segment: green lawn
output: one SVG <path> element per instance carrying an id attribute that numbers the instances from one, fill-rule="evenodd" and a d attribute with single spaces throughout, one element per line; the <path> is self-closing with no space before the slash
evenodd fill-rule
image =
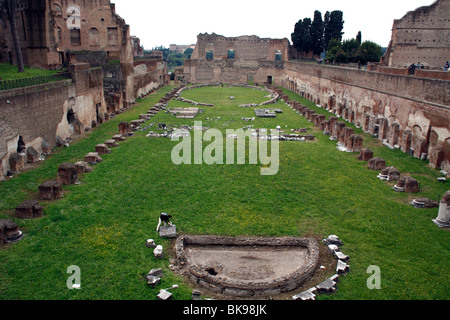
<path id="1" fill-rule="evenodd" d="M 438 228 L 431 220 L 437 216 L 437 209 L 417 210 L 407 203 L 415 196 L 393 192 L 392 184 L 376 179 L 377 172 L 367 169 L 367 163 L 356 159 L 357 155 L 337 151 L 335 143 L 282 102 L 269 106 L 285 111 L 275 119 L 257 119 L 253 122 L 244 122 L 241 117 L 254 117 L 253 108 L 238 108 L 239 104 L 256 103 L 268 100 L 266 92 L 246 88 L 226 87 L 210 87 L 184 91 L 183 96 L 198 102 L 213 103 L 215 107 L 204 107 L 205 112 L 195 118 L 205 126 L 222 130 L 239 128 L 252 124 L 256 128 L 275 128 L 278 124 L 287 131 L 294 128 L 309 127 L 317 140 L 313 142 L 280 142 L 280 166 L 278 174 L 271 176 L 260 176 L 261 165 L 174 165 L 171 160 L 171 151 L 177 143 L 165 138 L 146 138 L 148 131 L 138 132 L 103 157 L 103 162 L 95 166 L 92 172 L 83 176 L 81 185 L 66 186 L 64 199 L 53 202 L 40 201 L 45 211 L 44 218 L 33 220 L 15 220 L 25 234 L 24 240 L 0 249 L 0 299 L 155 299 L 159 290 L 177 284 L 181 287 L 172 291 L 174 300 L 190 299 L 192 288 L 182 277 L 169 270 L 172 240 L 160 239 L 155 230 L 160 212 L 170 213 L 180 234 L 212 234 L 238 236 L 313 236 L 320 240 L 331 234 L 337 234 L 344 243 L 343 252 L 350 256 L 351 272 L 340 280 L 336 295 L 319 295 L 318 299 L 378 299 L 383 300 L 412 299 L 447 299 L 449 290 L 449 231 Z M 85 138 L 65 149 L 59 149 L 37 168 L 0 184 L 0 218 L 13 218 L 14 208 L 23 200 L 37 197 L 38 185 L 45 180 L 56 178 L 57 167 L 64 162 L 82 160 L 86 154 L 118 132 L 118 122 L 135 120 L 174 87 L 168 86 L 138 102 L 133 108 L 95 129 Z M 420 196 L 437 200 L 449 187 L 436 181 L 438 171 L 429 168 L 426 162 L 383 147 L 380 142 L 354 129 L 364 137 L 364 144 L 402 172 L 407 172 L 420 181 L 422 189 Z M 67 290 L 67 266 L 76 265 L 81 268 L 81 290 Z M 381 290 L 369 290 L 366 285 L 369 265 L 378 265 L 381 270 Z M 193 119 L 177 119 L 163 111 L 149 122 L 163 122 L 170 126 L 193 125 Z M 161 285 L 152 290 L 143 278 L 148 270 L 162 267 L 164 274 Z M 158 261 L 144 244 L 149 237 L 165 247 L 165 258 Z M 289 91 L 284 90 L 291 97 L 329 117 L 329 113 Z M 170 107 L 190 106 L 178 101 L 170 101 Z"/>
<path id="2" fill-rule="evenodd" d="M 25 78 L 40 76 L 45 76 L 55 74 L 59 72 L 55 70 L 47 70 L 43 69 L 31 68 L 27 66 L 24 67 L 24 73 L 19 73 L 16 65 L 12 65 L 8 63 L 0 63 L 0 80 L 15 80 Z"/>

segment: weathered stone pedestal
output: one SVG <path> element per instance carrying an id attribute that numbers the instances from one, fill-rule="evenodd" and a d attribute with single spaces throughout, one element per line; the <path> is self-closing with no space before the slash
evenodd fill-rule
<path id="1" fill-rule="evenodd" d="M 11 220 L 6 220 L 0 219 L 0 244 L 5 244 L 13 242 L 16 242 L 22 239 L 23 235 L 21 231 L 18 228 L 17 224 Z"/>
<path id="2" fill-rule="evenodd" d="M 450 191 L 447 191 L 443 197 L 442 201 L 440 201 L 439 205 L 439 209 L 438 216 L 437 218 L 432 220 L 435 224 L 442 228 L 446 228 L 450 227 Z"/>
<path id="3" fill-rule="evenodd" d="M 23 219 L 27 219 L 38 218 L 43 216 L 43 209 L 36 200 L 28 200 L 23 202 L 16 207 L 15 212 L 17 217 Z"/>
<path id="4" fill-rule="evenodd" d="M 43 200 L 54 200 L 63 198 L 63 193 L 62 184 L 57 182 L 58 181 L 46 181 L 39 185 L 39 191 L 40 199 Z"/>
<path id="5" fill-rule="evenodd" d="M 176 238 L 177 236 L 176 225 L 163 225 L 165 226 L 161 226 L 159 230 L 159 236 L 163 238 Z"/>

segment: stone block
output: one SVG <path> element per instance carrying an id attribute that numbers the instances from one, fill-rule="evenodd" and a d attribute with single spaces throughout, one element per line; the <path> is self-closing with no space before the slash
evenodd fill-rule
<path id="1" fill-rule="evenodd" d="M 176 238 L 177 236 L 176 225 L 164 225 L 160 227 L 159 232 L 159 236 L 163 238 Z"/>
<path id="2" fill-rule="evenodd" d="M 441 145 L 430 148 L 429 161 L 429 165 L 433 168 L 440 168 L 441 166 L 441 164 L 444 159 L 444 149 Z"/>
<path id="3" fill-rule="evenodd" d="M 113 136 L 113 138 L 111 138 L 117 142 L 125 141 L 127 139 L 120 134 Z"/>
<path id="4" fill-rule="evenodd" d="M 41 200 L 54 200 L 63 198 L 63 191 L 62 184 L 57 181 L 49 180 L 51 181 L 46 181 L 44 182 L 38 187 L 39 191 L 39 196 Z"/>
<path id="5" fill-rule="evenodd" d="M 155 258 L 162 259 L 163 259 L 163 247 L 160 245 L 156 246 L 156 247 L 153 252 Z"/>
<path id="6" fill-rule="evenodd" d="M 165 290 L 160 290 L 160 291 L 157 296 L 157 300 L 168 300 L 172 298 L 172 293 L 169 292 Z"/>
<path id="7" fill-rule="evenodd" d="M 84 161 L 91 165 L 94 165 L 98 163 L 101 163 L 103 160 L 99 155 L 97 152 L 90 152 L 85 156 Z"/>
<path id="8" fill-rule="evenodd" d="M 4 244 L 12 242 L 16 242 L 22 239 L 23 235 L 21 231 L 18 229 L 18 225 L 13 221 L 12 220 L 8 220 L 0 219 L 0 244 Z"/>
<path id="9" fill-rule="evenodd" d="M 92 169 L 87 162 L 83 161 L 79 161 L 74 164 L 76 167 L 79 174 L 84 173 L 88 173 L 92 171 Z"/>
<path id="10" fill-rule="evenodd" d="M 118 146 L 118 142 L 117 144 L 116 140 L 112 139 L 110 140 L 105 141 L 105 145 L 109 148 L 117 147 Z"/>
<path id="11" fill-rule="evenodd" d="M 59 166 L 58 171 L 58 176 L 57 180 L 59 184 L 65 185 L 69 185 L 78 183 L 78 170 L 74 163 L 64 163 Z"/>
<path id="12" fill-rule="evenodd" d="M 18 205 L 15 209 L 16 216 L 19 218 L 23 219 L 27 219 L 38 218 L 43 216 L 43 209 L 36 200 L 27 200 Z"/>
<path id="13" fill-rule="evenodd" d="M 39 161 L 40 156 L 38 152 L 32 147 L 28 147 L 26 153 L 28 163 L 34 163 Z"/>
<path id="14" fill-rule="evenodd" d="M 373 158 L 373 151 L 371 149 L 367 148 L 363 148 L 362 150 L 361 148 L 360 155 L 359 154 L 358 159 L 364 161 L 368 161 Z"/>
<path id="15" fill-rule="evenodd" d="M 386 163 L 385 160 L 379 157 L 375 157 L 375 158 L 370 159 L 368 163 L 368 167 L 369 169 L 379 171 L 385 168 L 386 167 Z"/>
<path id="16" fill-rule="evenodd" d="M 99 144 L 95 146 L 95 152 L 99 154 L 100 155 L 104 154 L 108 154 L 112 152 L 111 151 L 106 144 Z"/>
<path id="17" fill-rule="evenodd" d="M 17 172 L 23 169 L 25 162 L 25 154 L 21 154 L 15 153 L 10 156 L 9 161 L 10 170 L 14 172 Z"/>
<path id="18" fill-rule="evenodd" d="M 132 131 L 131 126 L 128 122 L 122 121 L 124 122 L 120 122 L 118 126 L 119 128 L 119 134 L 124 135 L 126 135 Z"/>
<path id="19" fill-rule="evenodd" d="M 45 140 L 43 140 L 41 144 L 42 152 L 44 154 L 51 154 L 52 148 L 50 144 L 51 143 L 49 143 Z"/>

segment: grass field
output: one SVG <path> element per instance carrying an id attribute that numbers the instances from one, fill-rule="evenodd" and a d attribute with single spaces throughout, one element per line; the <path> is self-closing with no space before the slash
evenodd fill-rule
<path id="1" fill-rule="evenodd" d="M 159 239 L 155 230 L 160 212 L 172 214 L 179 233 L 242 236 L 312 236 L 320 239 L 336 233 L 344 243 L 343 252 L 350 256 L 351 272 L 340 280 L 336 295 L 319 295 L 319 299 L 356 299 L 396 300 L 403 299 L 436 300 L 449 298 L 449 231 L 438 228 L 431 220 L 437 216 L 437 209 L 423 210 L 414 209 L 409 203 L 415 195 L 396 193 L 391 188 L 392 184 L 376 179 L 377 172 L 367 169 L 367 162 L 357 161 L 357 155 L 338 151 L 335 143 L 282 102 L 270 106 L 285 111 L 275 119 L 257 119 L 249 124 L 240 118 L 254 116 L 253 108 L 237 108 L 239 104 L 258 103 L 267 100 L 265 92 L 246 88 L 230 87 L 209 87 L 185 91 L 183 97 L 197 101 L 216 104 L 195 118 L 205 126 L 222 130 L 239 128 L 252 124 L 256 128 L 275 128 L 278 124 L 287 131 L 294 128 L 309 127 L 317 139 L 313 142 L 280 142 L 280 171 L 274 176 L 260 176 L 261 165 L 174 165 L 171 160 L 171 151 L 177 143 L 165 138 L 146 138 L 147 131 L 137 132 L 109 154 L 102 157 L 104 161 L 82 177 L 80 185 L 65 186 L 65 198 L 54 202 L 39 201 L 44 208 L 44 217 L 36 220 L 15 220 L 26 235 L 20 242 L 3 247 L 0 251 L 0 299 L 145 299 L 154 300 L 159 290 L 177 284 L 181 287 L 172 291 L 174 300 L 190 299 L 192 288 L 182 277 L 169 270 L 172 240 Z M 0 218 L 13 218 L 15 207 L 24 199 L 36 199 L 39 184 L 46 180 L 55 178 L 60 163 L 82 160 L 86 154 L 118 132 L 118 122 L 135 120 L 174 87 L 168 86 L 138 102 L 136 106 L 99 127 L 66 149 L 58 149 L 37 168 L 0 184 Z M 437 200 L 449 187 L 436 181 L 439 172 L 428 167 L 426 162 L 386 148 L 379 142 L 355 128 L 364 138 L 364 145 L 404 173 L 409 173 L 420 181 L 422 190 L 420 196 Z M 81 268 L 81 290 L 67 290 L 67 266 L 76 265 Z M 366 285 L 369 265 L 378 265 L 381 271 L 381 290 L 369 290 Z M 150 122 L 163 122 L 170 126 L 193 125 L 193 120 L 175 118 L 161 111 Z M 157 289 L 151 289 L 143 278 L 149 270 L 161 267 L 165 275 Z M 165 247 L 165 258 L 158 261 L 144 244 L 149 237 Z M 286 89 L 288 95 L 320 113 L 330 114 Z M 170 101 L 170 107 L 187 106 L 180 101 Z"/>
<path id="2" fill-rule="evenodd" d="M 45 76 L 55 74 L 59 72 L 55 70 L 48 70 L 33 68 L 26 66 L 24 68 L 24 72 L 22 73 L 17 72 L 17 65 L 12 65 L 8 63 L 0 63 L 0 80 L 15 80 L 25 78 L 40 76 Z"/>

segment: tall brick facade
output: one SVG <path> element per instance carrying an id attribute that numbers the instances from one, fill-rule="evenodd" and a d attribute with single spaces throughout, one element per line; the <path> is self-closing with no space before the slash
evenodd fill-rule
<path id="1" fill-rule="evenodd" d="M 403 18 L 394 21 L 392 31 L 392 37 L 384 62 L 387 66 L 404 67 L 408 66 L 413 63 L 417 64 L 419 62 L 426 67 L 435 68 L 442 68 L 448 60 L 450 62 L 450 22 L 449 18 L 450 8 L 450 0 L 438 0 L 429 6 L 420 7 L 413 11 L 408 12 Z"/>

